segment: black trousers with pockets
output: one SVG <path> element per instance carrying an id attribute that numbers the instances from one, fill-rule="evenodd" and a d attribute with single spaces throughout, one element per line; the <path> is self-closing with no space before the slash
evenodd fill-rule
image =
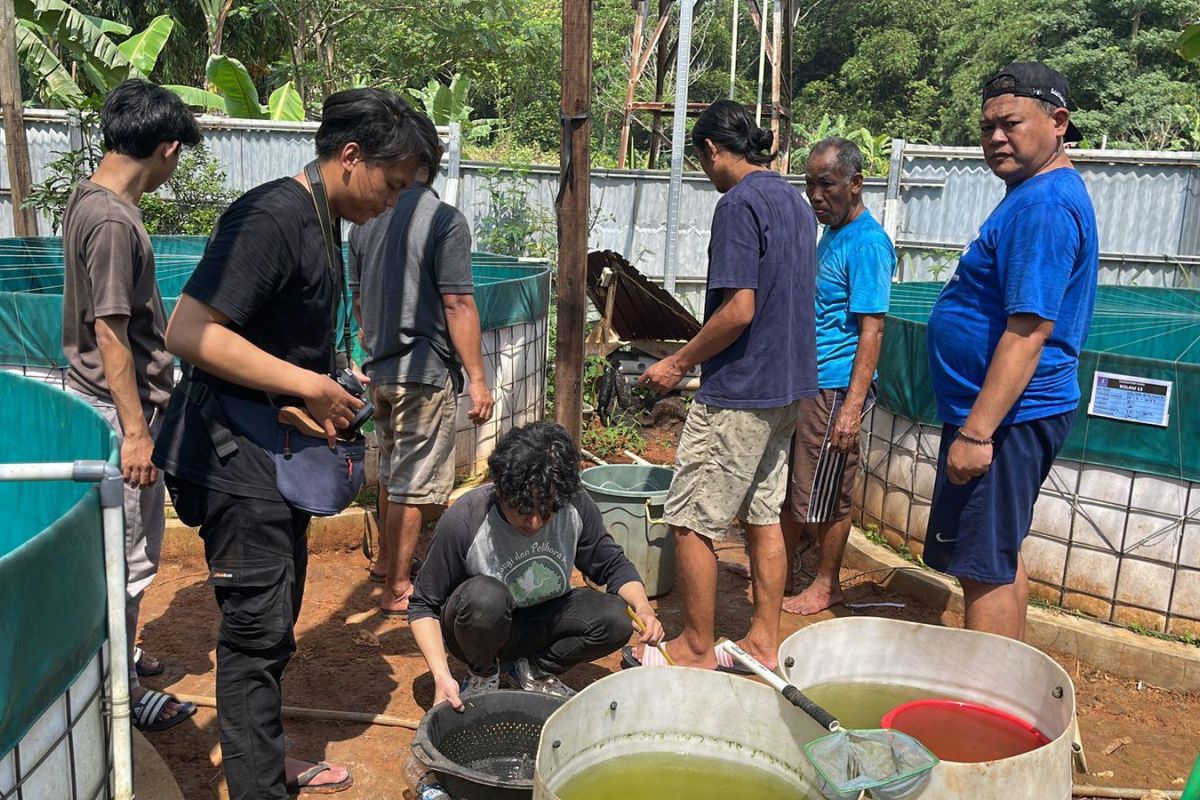
<path id="1" fill-rule="evenodd" d="M 545 672 L 560 674 L 576 664 L 604 657 L 628 643 L 633 626 L 626 613 L 626 603 L 619 596 L 585 588 L 577 588 L 560 597 L 526 608 L 516 608 L 511 593 L 499 579 L 481 575 L 470 578 L 452 592 L 441 612 L 442 633 L 448 650 L 478 675 L 490 675 L 496 673 L 498 661 L 502 664 L 524 657 Z"/>
<path id="2" fill-rule="evenodd" d="M 310 516 L 293 510 L 288 504 L 234 495 L 169 478 L 168 482 L 177 513 L 185 524 L 199 525 L 209 569 L 208 583 L 213 587 L 222 618 L 217 645 L 216 688 L 217 712 L 224 770 L 231 800 L 281 800 L 288 796 L 283 784 L 285 742 L 281 719 L 281 683 L 283 672 L 296 649 L 294 626 L 300 609 L 307 566 L 307 528 Z"/>

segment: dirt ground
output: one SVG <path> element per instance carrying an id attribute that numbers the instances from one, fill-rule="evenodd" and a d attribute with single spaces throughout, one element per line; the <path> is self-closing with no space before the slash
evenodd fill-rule
<path id="1" fill-rule="evenodd" d="M 299 651 L 288 670 L 283 692 L 286 705 L 390 714 L 417 721 L 432 701 L 432 681 L 405 623 L 361 613 L 374 608 L 378 586 L 367 581 L 366 562 L 350 537 L 312 554 L 304 604 L 297 632 Z M 1178 789 L 1200 747 L 1200 693 L 1183 694 L 1136 686 L 1136 681 L 1117 679 L 1072 658 L 1055 656 L 1075 679 L 1081 724 L 1091 775 L 1077 777 L 1081 783 Z M 214 695 L 214 646 L 218 617 L 202 560 L 167 553 L 158 578 L 148 591 L 142 609 L 142 645 L 170 665 L 165 675 L 145 681 L 150 686 L 199 695 Z M 402 768 L 412 734 L 403 728 L 294 720 L 287 723 L 294 756 L 338 761 L 353 769 L 355 786 L 339 796 L 348 800 L 386 800 L 403 797 Z M 168 763 L 187 800 L 216 797 L 212 784 L 218 774 L 219 752 L 215 713 L 203 707 L 191 720 L 171 730 L 150 736 L 153 744 Z M 747 627 L 750 614 L 749 583 L 721 569 L 717 631 L 720 635 L 739 636 Z M 904 610 L 885 608 L 865 611 L 936 623 L 940 612 L 870 583 L 869 577 L 849 581 L 848 603 L 899 601 L 908 604 Z M 566 682 L 578 690 L 618 667 L 616 655 L 578 668 L 567 674 Z M 681 613 L 676 596 L 658 601 L 659 612 L 669 632 L 679 629 Z M 722 562 L 746 563 L 742 547 L 730 543 L 718 551 Z M 809 622 L 834 616 L 828 611 L 807 621 L 784 614 L 784 636 Z M 1122 736 L 1133 740 L 1106 756 L 1103 751 Z"/>

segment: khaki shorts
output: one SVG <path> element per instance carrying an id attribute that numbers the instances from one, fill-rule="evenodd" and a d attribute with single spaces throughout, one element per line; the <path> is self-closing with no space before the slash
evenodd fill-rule
<path id="1" fill-rule="evenodd" d="M 722 540 L 736 519 L 753 526 L 778 524 L 786 490 L 788 452 L 799 409 L 798 401 L 783 407 L 760 410 L 727 409 L 694 403 L 689 411 L 677 450 L 675 472 L 665 506 L 665 520 L 669 525 L 690 530 L 713 540 Z"/>
<path id="2" fill-rule="evenodd" d="M 796 521 L 802 523 L 833 523 L 849 517 L 851 510 L 851 495 L 860 455 L 858 446 L 845 453 L 832 446 L 831 440 L 835 423 L 845 397 L 845 389 L 822 389 L 816 397 L 802 400 L 793 442 L 788 485 L 788 509 Z M 869 402 L 863 411 L 871 409 Z"/>
<path id="3" fill-rule="evenodd" d="M 451 382 L 448 378 L 444 388 L 413 383 L 371 385 L 371 391 L 375 409 L 374 420 L 380 447 L 379 482 L 381 489 L 386 487 L 389 502 L 413 505 L 447 505 L 453 488 L 455 469 L 455 448 L 456 398 Z"/>

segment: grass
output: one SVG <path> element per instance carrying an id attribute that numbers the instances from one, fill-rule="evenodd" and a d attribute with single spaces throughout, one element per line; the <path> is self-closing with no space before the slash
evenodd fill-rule
<path id="1" fill-rule="evenodd" d="M 636 421 L 623 416 L 610 419 L 610 425 L 606 427 L 594 419 L 581 433 L 581 446 L 603 460 L 627 450 L 640 454 L 646 449 L 646 442 Z"/>
<path id="2" fill-rule="evenodd" d="M 1184 634 L 1171 634 L 1147 628 L 1140 624 L 1134 623 L 1124 627 L 1136 634 L 1164 641 L 1175 642 L 1196 647 L 1200 647 L 1200 637 L 1190 633 Z"/>
<path id="3" fill-rule="evenodd" d="M 894 546 L 878 531 L 877 527 L 868 525 L 862 528 L 864 535 L 869 541 L 886 548 L 895 553 L 905 560 L 923 569 L 930 569 L 917 554 L 912 552 L 906 543 L 898 548 Z"/>

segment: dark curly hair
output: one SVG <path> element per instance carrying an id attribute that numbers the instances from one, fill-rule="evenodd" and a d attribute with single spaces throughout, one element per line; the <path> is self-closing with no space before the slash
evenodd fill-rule
<path id="1" fill-rule="evenodd" d="M 535 422 L 511 430 L 502 437 L 487 462 L 497 498 L 523 515 L 535 513 L 544 518 L 567 505 L 580 488 L 579 467 L 581 457 L 564 428 L 551 422 Z"/>

